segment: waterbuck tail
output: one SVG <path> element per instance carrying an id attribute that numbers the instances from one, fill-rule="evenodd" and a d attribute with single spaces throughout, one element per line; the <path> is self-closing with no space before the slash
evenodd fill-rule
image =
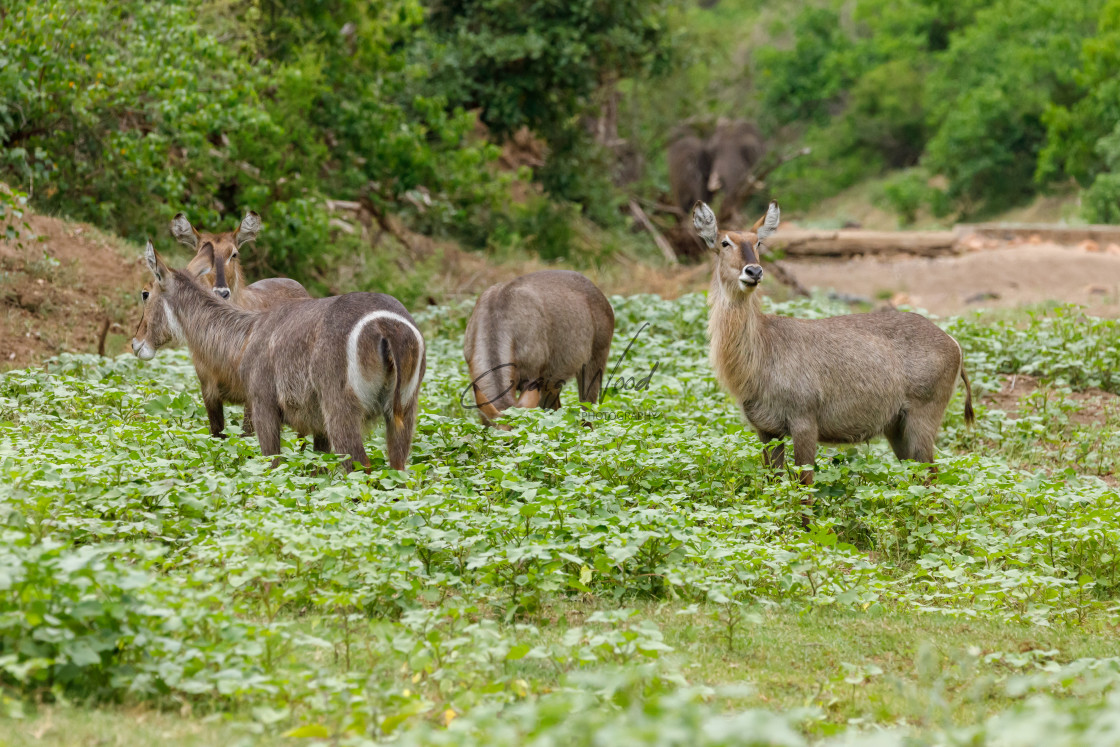
<path id="1" fill-rule="evenodd" d="M 416 398 L 420 383 L 425 350 L 424 341 L 418 329 L 403 318 L 398 323 L 384 326 L 389 327 L 382 343 L 383 357 L 386 353 L 392 360 L 391 365 L 395 371 L 396 377 L 392 401 L 393 416 L 399 424 L 403 421 L 411 404 Z"/>
<path id="2" fill-rule="evenodd" d="M 965 397 L 964 415 L 966 423 L 971 426 L 975 423 L 975 417 L 972 402 L 972 394 L 970 381 L 962 363 L 960 370 L 960 375 L 964 383 L 966 396 Z"/>
<path id="3" fill-rule="evenodd" d="M 418 329 L 405 317 L 393 311 L 377 310 L 367 314 L 356 323 L 349 333 L 347 357 L 348 363 L 347 374 L 350 387 L 365 406 L 370 407 L 389 383 L 386 376 L 392 370 L 395 376 L 389 403 L 382 400 L 381 406 L 400 414 L 415 397 L 419 386 L 425 351 L 424 341 Z M 372 348 L 366 348 L 366 355 L 379 356 L 380 362 L 368 359 L 364 365 L 359 343 L 369 323 L 373 323 L 374 336 L 365 338 Z"/>

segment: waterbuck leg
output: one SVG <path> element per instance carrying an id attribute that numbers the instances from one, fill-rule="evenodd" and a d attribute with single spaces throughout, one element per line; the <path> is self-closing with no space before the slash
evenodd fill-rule
<path id="1" fill-rule="evenodd" d="M 900 459 L 907 458 L 932 465 L 924 484 L 930 485 L 937 474 L 937 468 L 934 462 L 934 455 L 936 436 L 944 410 L 944 406 L 928 405 L 911 414 L 907 419 L 903 432 L 903 436 L 907 453 L 905 457 L 899 455 Z"/>
<path id="2" fill-rule="evenodd" d="M 219 438 L 225 438 L 224 430 L 225 426 L 223 403 L 216 385 L 212 382 L 204 382 L 202 388 L 202 395 L 208 418 L 210 435 Z"/>
<path id="3" fill-rule="evenodd" d="M 476 378 L 472 389 L 483 424 L 508 431 L 511 427 L 496 422 L 502 411 L 516 405 L 514 393 L 517 378 L 517 374 L 513 366 L 503 366 Z"/>
<path id="4" fill-rule="evenodd" d="M 779 469 L 785 466 L 785 446 L 784 442 L 778 443 L 771 446 L 770 443 L 782 437 L 776 434 L 759 432 L 758 436 L 763 445 L 763 462 L 766 467 L 773 469 Z"/>
<path id="5" fill-rule="evenodd" d="M 581 402 L 592 403 L 598 402 L 607 363 L 609 347 L 602 350 L 596 350 L 589 361 L 583 366 L 577 374 L 578 397 Z"/>
<path id="6" fill-rule="evenodd" d="M 545 408 L 552 410 L 558 410 L 561 406 L 560 396 L 562 390 L 563 382 L 556 384 L 548 384 L 542 391 L 541 400 L 539 406 Z"/>
<path id="7" fill-rule="evenodd" d="M 254 409 L 255 415 L 256 434 L 263 456 L 275 456 L 272 462 L 272 468 L 277 467 L 280 462 L 279 455 L 281 451 L 281 426 L 279 406 L 274 402 L 269 403 L 263 400 L 258 400 Z"/>
<path id="8" fill-rule="evenodd" d="M 354 413 L 358 412 L 359 406 L 356 400 L 352 409 L 345 406 L 338 408 L 347 412 L 336 412 L 327 414 L 326 423 L 327 434 L 332 451 L 337 454 L 345 454 L 349 456 L 342 461 L 343 471 L 348 472 L 353 469 L 353 462 L 357 461 L 368 470 L 370 466 L 370 461 L 364 447 L 361 430 L 361 425 Z"/>
<path id="9" fill-rule="evenodd" d="M 385 416 L 386 428 L 386 447 L 391 469 L 402 471 L 406 469 L 411 448 L 416 424 L 417 408 L 416 403 L 410 403 L 404 407 L 401 415 L 396 415 L 392 412 L 387 412 Z"/>
<path id="10" fill-rule="evenodd" d="M 909 451 L 907 442 L 906 425 L 906 415 L 904 411 L 898 415 L 886 428 L 884 434 L 897 458 L 901 461 L 905 460 L 909 458 Z"/>
<path id="11" fill-rule="evenodd" d="M 535 386 L 533 388 L 523 392 L 517 400 L 515 406 L 521 408 L 535 408 L 541 405 L 542 392 L 540 387 Z"/>
<path id="12" fill-rule="evenodd" d="M 791 423 L 791 433 L 794 449 L 794 460 L 800 471 L 800 482 L 804 485 L 808 486 L 813 484 L 815 459 L 817 448 L 818 430 L 815 423 L 809 422 Z M 810 516 L 809 509 L 813 504 L 813 500 L 810 496 L 800 500 L 803 507 L 802 522 L 803 527 L 807 528 L 810 523 Z"/>

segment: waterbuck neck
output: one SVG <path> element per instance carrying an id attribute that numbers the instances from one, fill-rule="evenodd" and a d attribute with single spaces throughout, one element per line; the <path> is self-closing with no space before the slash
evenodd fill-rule
<path id="1" fill-rule="evenodd" d="M 716 276 L 713 281 L 708 299 L 709 309 L 710 361 L 720 383 L 739 399 L 749 399 L 757 393 L 759 374 L 766 357 L 766 343 L 765 330 L 767 318 L 762 312 L 760 294 L 756 291 L 749 294 L 728 294 Z"/>
<path id="2" fill-rule="evenodd" d="M 209 289 L 203 289 L 189 279 L 186 274 L 175 272 L 174 290 L 162 296 L 180 329 L 194 359 L 215 368 L 237 370 L 245 345 L 260 312 L 242 310 L 215 297 Z"/>

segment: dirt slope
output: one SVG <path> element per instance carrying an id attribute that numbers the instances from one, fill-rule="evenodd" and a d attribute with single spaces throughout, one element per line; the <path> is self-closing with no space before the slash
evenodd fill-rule
<path id="1" fill-rule="evenodd" d="M 139 249 L 84 224 L 68 222 L 55 218 L 32 214 L 28 219 L 33 237 L 24 236 L 19 242 L 0 241 L 0 370 L 26 366 L 62 352 L 97 352 L 103 331 L 105 335 L 105 351 L 109 356 L 125 351 L 125 343 L 139 314 L 138 293 L 143 281 Z"/>

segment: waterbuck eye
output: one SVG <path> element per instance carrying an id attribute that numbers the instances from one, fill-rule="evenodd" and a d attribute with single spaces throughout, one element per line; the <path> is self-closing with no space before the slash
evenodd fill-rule
<path id="1" fill-rule="evenodd" d="M 232 253 L 230 259 L 231 261 L 236 259 L 238 258 L 238 254 L 239 253 L 236 252 Z"/>
<path id="2" fill-rule="evenodd" d="M 141 296 L 142 294 L 142 300 L 146 302 L 148 299 L 150 294 L 148 290 L 143 290 Z"/>
<path id="3" fill-rule="evenodd" d="M 725 238 L 722 242 L 722 246 L 726 247 L 730 247 L 733 245 L 732 244 L 729 240 Z"/>

